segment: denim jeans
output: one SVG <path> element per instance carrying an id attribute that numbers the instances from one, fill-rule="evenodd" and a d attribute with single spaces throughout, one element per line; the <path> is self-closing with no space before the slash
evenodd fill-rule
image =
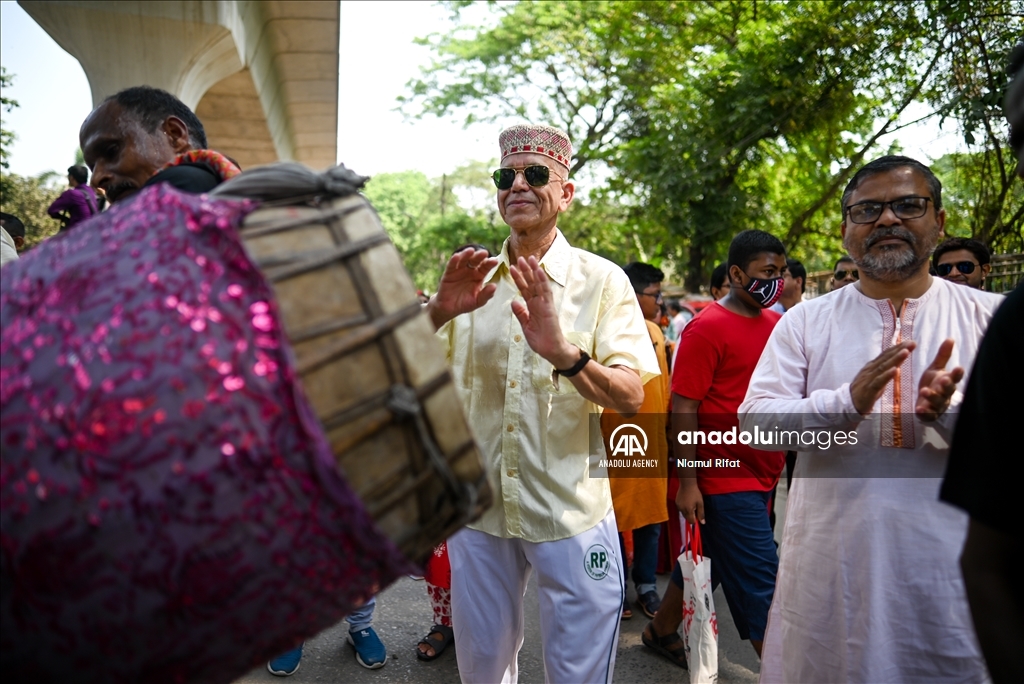
<path id="1" fill-rule="evenodd" d="M 633 530 L 633 568 L 631 574 L 638 596 L 650 591 L 657 591 L 655 574 L 658 556 L 658 542 L 660 535 L 661 523 L 656 523 Z M 619 536 L 621 556 L 625 564 L 626 554 L 623 538 L 621 532 Z M 627 576 L 624 568 L 623 568 L 623 577 Z"/>
<path id="2" fill-rule="evenodd" d="M 347 617 L 350 632 L 358 632 L 371 626 L 375 603 L 375 597 L 371 597 L 367 603 L 351 612 Z"/>

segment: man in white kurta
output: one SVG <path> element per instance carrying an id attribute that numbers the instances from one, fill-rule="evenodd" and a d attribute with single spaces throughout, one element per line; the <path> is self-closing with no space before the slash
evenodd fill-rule
<path id="1" fill-rule="evenodd" d="M 843 197 L 843 242 L 860 268 L 861 282 L 794 307 L 778 324 L 756 368 L 740 411 L 742 429 L 856 430 L 856 443 L 800 451 L 789 498 L 776 588 L 763 649 L 761 682 L 980 682 L 988 677 L 972 628 L 958 558 L 966 531 L 967 515 L 938 501 L 964 370 L 970 368 L 986 326 L 1003 297 L 951 284 L 927 275 L 927 260 L 942 230 L 941 186 L 926 167 L 901 156 L 878 159 L 857 173 Z"/>

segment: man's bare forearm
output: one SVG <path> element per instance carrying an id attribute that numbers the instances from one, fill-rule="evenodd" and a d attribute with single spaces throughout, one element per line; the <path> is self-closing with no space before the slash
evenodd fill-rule
<path id="1" fill-rule="evenodd" d="M 638 370 L 619 365 L 606 367 L 591 359 L 580 372 L 569 378 L 559 378 L 560 382 L 571 382 L 581 396 L 600 406 L 614 410 L 620 414 L 629 415 L 635 414 L 642 406 L 644 394 Z"/>

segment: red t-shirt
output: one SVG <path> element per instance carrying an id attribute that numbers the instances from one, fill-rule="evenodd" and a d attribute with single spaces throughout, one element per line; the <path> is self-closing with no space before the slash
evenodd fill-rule
<path id="1" fill-rule="evenodd" d="M 705 432 L 705 444 L 691 438 L 696 444 L 696 461 L 710 461 L 710 467 L 697 467 L 698 486 L 703 494 L 721 494 L 742 491 L 769 491 L 774 487 L 785 464 L 785 453 L 781 451 L 762 451 L 743 444 L 734 438 L 736 444 L 708 444 L 707 439 L 712 431 L 727 433 L 738 427 L 737 410 L 745 395 L 751 376 L 772 331 L 781 316 L 775 312 L 763 309 L 760 316 L 750 318 L 731 312 L 717 302 L 708 306 L 684 328 L 672 378 L 672 392 L 687 398 L 701 401 L 698 411 L 698 430 Z M 738 467 L 716 466 L 717 459 L 739 462 Z"/>

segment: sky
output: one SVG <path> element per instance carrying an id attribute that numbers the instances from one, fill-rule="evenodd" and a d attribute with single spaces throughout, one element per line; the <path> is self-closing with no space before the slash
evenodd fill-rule
<path id="1" fill-rule="evenodd" d="M 453 27 L 448 11 L 431 2 L 341 2 L 338 160 L 363 175 L 418 169 L 433 178 L 448 173 L 467 161 L 497 158 L 497 135 L 502 123 L 476 124 L 466 130 L 460 116 L 406 120 L 397 110 L 397 97 L 406 92 L 406 83 L 419 75 L 421 67 L 430 64 L 430 49 L 412 44 L 414 39 L 434 32 L 449 33 Z M 30 176 L 49 170 L 63 171 L 74 162 L 78 129 L 93 105 L 87 79 L 78 61 L 63 50 L 13 1 L 5 0 L 0 3 L 0 62 L 16 80 L 3 94 L 18 101 L 20 106 L 9 113 L 0 111 L 6 127 L 17 134 L 10 160 L 10 172 Z M 909 127 L 896 134 L 904 148 L 904 153 L 927 162 L 964 146 L 957 130 L 950 123 L 942 131 L 934 120 L 921 125 Z M 920 116 L 920 109 L 909 109 L 907 120 Z M 886 136 L 882 141 L 886 145 L 894 136 Z"/>

